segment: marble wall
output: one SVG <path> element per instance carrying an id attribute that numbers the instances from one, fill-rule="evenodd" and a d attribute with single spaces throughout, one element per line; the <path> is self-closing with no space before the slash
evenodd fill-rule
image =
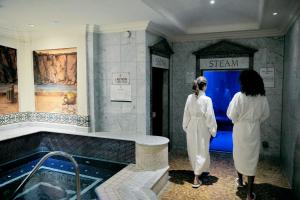
<path id="1" fill-rule="evenodd" d="M 146 85 L 147 81 L 146 76 L 146 31 L 131 31 L 130 33 L 126 32 L 110 33 L 88 33 L 87 38 L 89 77 L 89 87 L 90 105 L 89 107 L 91 118 L 92 131 L 120 131 L 145 134 L 146 132 L 146 111 Z M 112 79 L 112 72 L 130 72 L 131 98 L 132 102 L 117 102 L 111 101 L 110 90 Z"/>
<path id="2" fill-rule="evenodd" d="M 259 72 L 260 68 L 265 67 L 275 67 L 275 88 L 266 88 L 266 94 L 269 101 L 271 112 L 270 118 L 264 123 L 262 125 L 261 129 L 262 141 L 267 141 L 269 144 L 269 148 L 261 148 L 261 153 L 265 155 L 270 155 L 279 157 L 280 153 L 281 118 L 282 106 L 282 92 L 283 70 L 283 57 L 284 37 L 270 37 L 266 38 L 234 39 L 229 41 L 253 48 L 258 50 L 254 56 L 254 69 Z M 172 108 L 171 112 L 172 114 L 171 141 L 173 149 L 182 150 L 186 150 L 186 143 L 185 134 L 182 128 L 182 120 L 184 107 L 187 96 L 192 92 L 192 85 L 191 74 L 195 73 L 196 69 L 196 57 L 191 53 L 202 48 L 215 43 L 220 40 L 210 40 L 207 41 L 177 42 L 173 43 L 173 50 L 175 53 L 172 57 L 172 72 L 171 89 Z"/>
<path id="3" fill-rule="evenodd" d="M 297 173 L 299 178 L 300 170 L 299 157 L 295 157 L 300 155 L 300 141 L 300 108 L 299 104 L 300 100 L 300 37 L 300 17 L 298 19 L 285 36 L 284 69 L 283 96 L 283 115 L 281 149 L 281 157 L 284 169 L 285 172 L 291 184 L 298 187 L 297 189 L 298 193 L 298 198 L 300 198 L 300 179 L 295 178 Z"/>

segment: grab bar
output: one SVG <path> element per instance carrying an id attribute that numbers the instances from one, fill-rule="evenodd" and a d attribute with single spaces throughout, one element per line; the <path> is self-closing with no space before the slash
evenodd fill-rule
<path id="1" fill-rule="evenodd" d="M 79 167 L 77 163 L 73 157 L 71 155 L 64 152 L 58 151 L 54 151 L 52 152 L 51 152 L 42 157 L 42 158 L 33 169 L 26 177 L 18 187 L 13 194 L 14 195 L 10 198 L 13 200 L 14 200 L 18 192 L 23 186 L 36 172 L 47 159 L 52 156 L 60 156 L 64 157 L 68 159 L 73 163 L 75 167 L 76 179 L 76 184 L 77 200 L 80 200 L 80 178 L 79 174 L 80 172 Z"/>

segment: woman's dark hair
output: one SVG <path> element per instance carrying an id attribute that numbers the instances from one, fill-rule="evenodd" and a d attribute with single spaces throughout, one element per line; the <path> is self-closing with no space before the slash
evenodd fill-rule
<path id="1" fill-rule="evenodd" d="M 203 88 L 207 85 L 207 81 L 205 77 L 201 76 L 199 77 L 195 80 L 194 80 L 192 89 L 195 91 L 197 90 L 197 85 L 199 90 L 203 90 Z"/>
<path id="2" fill-rule="evenodd" d="M 204 86 L 208 85 L 204 82 L 200 82 L 202 81 L 198 80 L 197 83 L 199 90 L 203 90 Z"/>
<path id="3" fill-rule="evenodd" d="M 259 74 L 256 71 L 252 70 L 245 70 L 241 72 L 239 79 L 240 79 L 241 91 L 243 93 L 247 95 L 253 96 L 260 95 L 265 96 L 265 92 L 263 80 Z"/>

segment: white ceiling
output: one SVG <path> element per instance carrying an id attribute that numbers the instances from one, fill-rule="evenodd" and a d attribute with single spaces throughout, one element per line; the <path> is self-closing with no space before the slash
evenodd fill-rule
<path id="1" fill-rule="evenodd" d="M 85 27 L 86 24 L 95 24 L 104 27 L 109 25 L 132 24 L 138 22 L 147 22 L 151 21 L 151 27 L 156 27 L 155 30 L 167 36 L 176 40 L 198 37 L 203 37 L 222 36 L 230 35 L 235 37 L 243 35 L 259 36 L 264 35 L 281 35 L 285 33 L 287 29 L 294 21 L 298 15 L 300 10 L 300 0 L 215 0 L 215 4 L 210 4 L 210 0 L 0 0 L 0 27 L 12 30 L 41 32 L 44 31 L 66 29 L 73 29 L 77 27 Z M 273 17 L 273 12 L 277 12 L 279 14 Z M 28 25 L 33 23 L 34 27 Z"/>

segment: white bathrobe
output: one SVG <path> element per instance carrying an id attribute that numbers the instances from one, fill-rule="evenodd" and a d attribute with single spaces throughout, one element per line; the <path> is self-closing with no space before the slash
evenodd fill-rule
<path id="1" fill-rule="evenodd" d="M 187 99 L 184 111 L 183 122 L 183 128 L 186 133 L 187 141 L 187 146 L 189 159 L 191 163 L 195 175 L 199 175 L 203 172 L 209 171 L 210 161 L 209 148 L 209 144 L 211 135 L 215 137 L 217 128 L 212 102 L 210 98 L 206 96 L 204 92 L 200 91 L 199 95 L 197 96 L 194 94 L 189 95 Z"/>
<path id="2" fill-rule="evenodd" d="M 235 167 L 239 173 L 249 176 L 255 176 L 259 156 L 261 140 L 260 137 L 260 123 L 267 119 L 269 115 L 269 107 L 267 99 L 265 96 L 247 96 L 241 92 L 237 92 L 233 98 L 230 103 L 227 111 L 227 115 L 232 121 L 234 125 L 233 130 L 233 156 Z"/>

